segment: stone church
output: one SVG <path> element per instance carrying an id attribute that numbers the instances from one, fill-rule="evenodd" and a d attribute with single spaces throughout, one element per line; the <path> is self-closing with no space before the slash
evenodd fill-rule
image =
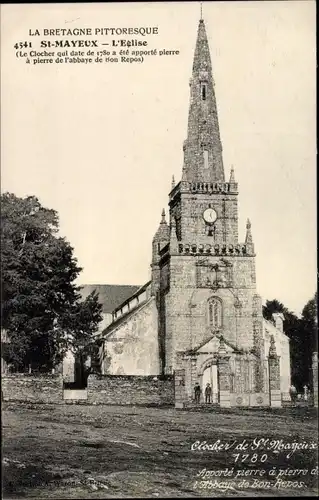
<path id="1" fill-rule="evenodd" d="M 250 220 L 247 221 L 245 239 L 241 242 L 238 233 L 238 185 L 232 168 L 226 181 L 210 53 L 204 22 L 201 18 L 199 24 L 191 77 L 187 137 L 183 145 L 184 159 L 180 182 L 173 181 L 169 197 L 168 221 L 164 211 L 152 242 L 151 280 L 143 286 L 123 287 L 110 286 L 103 300 L 104 322 L 100 330 L 102 374 L 152 376 L 174 374 L 181 388 L 175 387 L 176 397 L 191 401 L 195 383 L 199 382 L 203 390 L 207 383 L 211 384 L 214 402 L 227 406 L 269 404 L 269 395 L 272 388 L 272 406 L 280 405 L 282 400 L 289 399 L 290 375 L 289 341 L 283 330 L 283 315 L 275 314 L 272 323 L 263 319 L 261 298 L 256 292 L 255 251 Z M 84 287 L 85 295 L 96 287 Z"/>

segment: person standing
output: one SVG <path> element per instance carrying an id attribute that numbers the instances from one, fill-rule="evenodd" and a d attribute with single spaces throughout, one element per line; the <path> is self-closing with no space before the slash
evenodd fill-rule
<path id="1" fill-rule="evenodd" d="M 211 387 L 209 383 L 206 384 L 205 393 L 205 403 L 211 403 L 212 388 Z"/>
<path id="2" fill-rule="evenodd" d="M 199 384 L 198 381 L 195 385 L 194 389 L 195 397 L 195 403 L 197 404 L 201 403 L 200 402 L 201 389 Z"/>
<path id="3" fill-rule="evenodd" d="M 304 385 L 304 401 L 307 401 L 308 399 L 308 386 L 306 385 Z"/>
<path id="4" fill-rule="evenodd" d="M 295 402 L 297 397 L 297 391 L 294 385 L 291 385 L 290 388 L 290 394 L 292 402 Z"/>

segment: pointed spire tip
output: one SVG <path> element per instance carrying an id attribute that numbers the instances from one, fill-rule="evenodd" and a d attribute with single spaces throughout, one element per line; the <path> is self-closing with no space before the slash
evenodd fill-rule
<path id="1" fill-rule="evenodd" d="M 165 214 L 166 216 L 165 212 L 165 209 L 163 208 L 161 215 L 161 223 L 166 223 Z"/>

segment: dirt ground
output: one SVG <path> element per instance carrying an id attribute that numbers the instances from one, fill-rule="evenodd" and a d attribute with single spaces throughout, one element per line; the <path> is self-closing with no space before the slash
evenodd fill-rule
<path id="1" fill-rule="evenodd" d="M 238 409 L 202 411 L 183 411 L 172 408 L 153 408 L 106 406 L 66 405 L 60 406 L 4 403 L 2 411 L 3 442 L 2 446 L 3 498 L 107 498 L 192 497 L 209 496 L 214 497 L 237 496 L 313 496 L 317 495 L 318 467 L 317 450 L 307 448 L 311 442 L 313 447 L 317 441 L 317 414 L 314 409 L 300 408 L 253 410 Z M 257 450 L 252 450 L 254 439 L 270 439 L 265 443 L 259 442 Z M 303 449 L 295 450 L 281 448 L 295 442 Z M 205 442 L 215 448 L 198 450 L 198 443 Z M 277 446 L 271 439 L 283 441 Z M 225 444 L 231 447 L 225 450 Z"/>

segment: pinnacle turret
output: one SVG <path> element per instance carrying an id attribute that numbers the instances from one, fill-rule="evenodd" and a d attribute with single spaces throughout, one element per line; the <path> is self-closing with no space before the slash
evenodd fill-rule
<path id="1" fill-rule="evenodd" d="M 170 254 L 172 255 L 177 253 L 178 251 L 178 243 L 176 231 L 176 222 L 175 217 L 172 217 L 170 227 Z"/>
<path id="2" fill-rule="evenodd" d="M 229 183 L 233 183 L 237 182 L 235 180 L 234 168 L 232 164 L 231 169 Z"/>
<path id="3" fill-rule="evenodd" d="M 161 220 L 158 229 L 155 234 L 153 241 L 159 242 L 164 244 L 168 242 L 169 240 L 169 227 L 166 221 L 166 218 L 165 211 L 163 208 L 161 215 Z"/>
<path id="4" fill-rule="evenodd" d="M 251 223 L 249 219 L 247 219 L 246 228 L 246 232 L 245 243 L 247 250 L 249 254 L 254 254 L 254 246 L 251 229 Z"/>

